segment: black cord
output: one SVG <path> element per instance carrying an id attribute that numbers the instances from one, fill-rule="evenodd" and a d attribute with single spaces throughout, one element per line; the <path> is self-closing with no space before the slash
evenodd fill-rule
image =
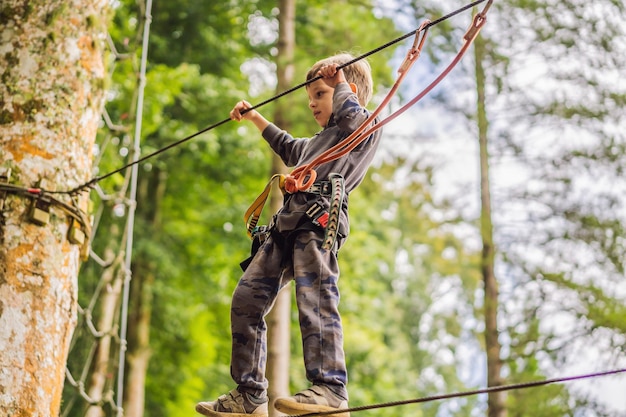
<path id="1" fill-rule="evenodd" d="M 85 183 L 69 191 L 57 191 L 57 193 L 77 194 L 88 188 L 92 188 L 98 182 L 167 151 L 188 141 L 206 132 L 216 128 L 230 121 L 230 118 L 226 118 L 184 138 L 170 144 L 104 175 L 96 177 Z M 450 13 L 428 23 L 423 28 L 412 31 L 366 53 L 357 57 L 352 60 L 341 65 L 337 68 L 341 69 L 391 46 L 405 39 L 415 35 L 420 31 L 424 31 L 429 28 L 480 4 L 488 0 L 477 0 L 462 7 Z M 280 93 L 241 112 L 243 114 L 261 107 L 280 98 L 312 83 L 322 78 L 321 76 L 316 76 L 311 79 L 306 81 Z"/>
<path id="2" fill-rule="evenodd" d="M 544 380 L 506 385 L 494 386 L 475 390 L 430 396 L 413 399 L 370 405 L 338 410 L 311 413 L 299 415 L 297 417 L 302 417 L 323 416 L 337 414 L 398 406 L 403 405 L 429 402 L 470 396 L 495 392 L 509 391 L 519 389 L 524 389 L 558 383 L 592 378 L 617 374 L 626 372 L 626 369 L 618 369 L 608 371 L 565 377 L 556 378 Z M 295 417 L 297 416 L 285 416 L 288 417 Z"/>

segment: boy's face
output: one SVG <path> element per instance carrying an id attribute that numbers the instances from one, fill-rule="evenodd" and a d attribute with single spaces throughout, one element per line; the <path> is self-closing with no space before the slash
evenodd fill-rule
<path id="1" fill-rule="evenodd" d="M 322 79 L 319 79 L 307 86 L 307 91 L 309 99 L 309 107 L 313 113 L 313 116 L 318 124 L 323 128 L 327 125 L 332 113 L 332 108 L 334 89 L 326 84 Z"/>

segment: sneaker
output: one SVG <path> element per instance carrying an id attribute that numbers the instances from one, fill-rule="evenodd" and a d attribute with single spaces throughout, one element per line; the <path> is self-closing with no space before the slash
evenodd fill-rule
<path id="1" fill-rule="evenodd" d="M 348 401 L 339 397 L 326 387 L 318 385 L 313 385 L 312 387 L 294 395 L 294 396 L 276 399 L 274 406 L 280 412 L 290 415 L 297 415 L 348 409 Z M 335 413 L 331 416 L 344 417 L 350 417 L 350 412 Z"/>
<path id="2" fill-rule="evenodd" d="M 246 393 L 242 393 L 235 388 L 227 394 L 220 396 L 217 400 L 209 402 L 201 402 L 196 405 L 195 410 L 202 415 L 213 417 L 268 417 L 268 401 L 267 397 L 261 399 L 257 399 Z"/>

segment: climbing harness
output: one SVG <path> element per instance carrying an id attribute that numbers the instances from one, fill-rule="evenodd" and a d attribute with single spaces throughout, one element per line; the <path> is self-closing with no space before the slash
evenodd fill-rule
<path id="1" fill-rule="evenodd" d="M 309 163 L 297 167 L 288 175 L 274 175 L 267 184 L 264 190 L 245 213 L 244 218 L 248 233 L 252 237 L 266 201 L 270 193 L 272 184 L 278 180 L 281 192 L 292 194 L 299 192 L 308 192 L 319 187 L 321 183 L 317 182 L 317 173 L 314 169 L 323 164 L 340 158 L 348 154 L 369 137 L 376 131 L 403 113 L 420 100 L 445 78 L 460 61 L 486 22 L 486 14 L 493 0 L 489 0 L 483 10 L 475 15 L 463 38 L 464 42 L 455 57 L 439 76 L 409 102 L 380 122 L 376 122 L 376 118 L 394 96 L 409 70 L 419 57 L 423 48 L 431 22 L 427 20 L 422 23 L 416 32 L 413 44 L 406 55 L 398 70 L 398 76 L 394 84 L 382 101 L 364 122 L 353 132 L 339 143 L 320 154 Z M 332 199 L 328 215 L 324 220 L 325 237 L 322 248 L 327 249 L 332 248 L 336 240 L 341 202 L 345 195 L 343 188 L 343 178 L 339 179 L 331 174 L 330 178 Z M 314 205 L 307 212 L 312 210 L 316 216 L 320 210 Z M 322 224 L 318 218 L 313 219 L 316 224 Z"/>
<path id="2" fill-rule="evenodd" d="M 328 250 L 332 249 L 337 239 L 339 226 L 339 216 L 345 195 L 344 180 L 340 174 L 331 173 L 328 181 L 317 182 L 303 192 L 330 198 L 330 206 L 327 211 L 319 202 L 315 202 L 305 213 L 308 219 L 315 225 L 325 229 L 325 237 L 321 248 Z M 254 242 L 253 252 L 266 240 L 270 233 L 273 225 L 258 226 L 257 224 L 265 204 L 272 190 L 272 186 L 276 183 L 281 191 L 286 194 L 284 186 L 286 175 L 276 174 L 270 180 L 262 192 L 248 209 L 244 216 L 248 235 Z"/>

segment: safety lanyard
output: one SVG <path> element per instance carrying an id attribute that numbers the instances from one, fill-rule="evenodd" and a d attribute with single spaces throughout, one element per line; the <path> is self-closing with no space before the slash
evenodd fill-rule
<path id="1" fill-rule="evenodd" d="M 442 73 L 422 91 L 402 107 L 378 123 L 372 123 L 395 94 L 413 64 L 420 56 L 427 34 L 430 21 L 423 22 L 417 32 L 412 46 L 398 70 L 398 76 L 392 88 L 370 116 L 353 133 L 336 145 L 323 152 L 307 164 L 297 167 L 289 175 L 276 174 L 269 181 L 264 190 L 245 213 L 244 219 L 249 237 L 255 228 L 271 190 L 273 182 L 278 180 L 281 191 L 291 193 L 307 190 L 313 185 L 317 178 L 316 168 L 322 164 L 338 159 L 349 153 L 376 131 L 403 113 L 420 100 L 444 79 L 460 61 L 478 35 L 486 20 L 486 14 L 492 2 L 490 0 L 483 10 L 475 15 L 463 38 L 464 42 L 455 57 Z"/>

